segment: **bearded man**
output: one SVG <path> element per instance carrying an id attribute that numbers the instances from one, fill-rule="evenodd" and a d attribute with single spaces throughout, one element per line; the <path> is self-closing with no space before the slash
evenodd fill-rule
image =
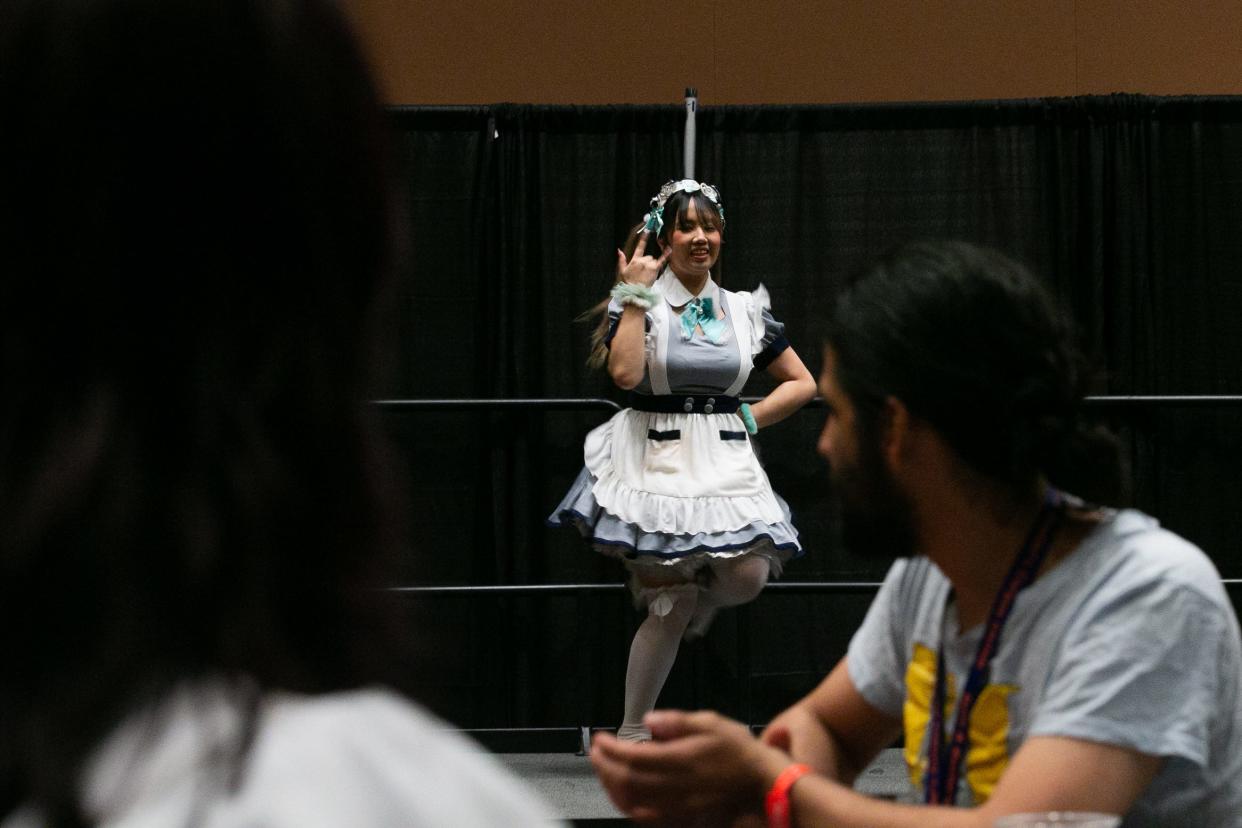
<path id="1" fill-rule="evenodd" d="M 638 822 L 764 824 L 775 826 L 991 826 L 999 816 L 1023 812 L 1082 811 L 1122 815 L 1129 826 L 1242 826 L 1242 644 L 1235 615 L 1214 566 L 1200 550 L 1139 511 L 1095 506 L 1075 495 L 1096 495 L 1091 476 L 1113 452 L 1108 437 L 1079 416 L 1086 382 L 1069 323 L 1029 271 L 998 252 L 958 242 L 910 245 L 884 260 L 842 293 L 830 317 L 819 389 L 829 411 L 817 449 L 829 462 L 845 543 L 855 552 L 897 559 L 845 656 L 815 690 L 773 720 L 758 740 L 743 726 L 711 712 L 656 711 L 646 721 L 656 741 L 632 746 L 599 735 L 591 756 L 599 776 L 616 805 Z M 911 780 L 911 805 L 868 798 L 848 786 L 877 753 L 901 738 Z"/>

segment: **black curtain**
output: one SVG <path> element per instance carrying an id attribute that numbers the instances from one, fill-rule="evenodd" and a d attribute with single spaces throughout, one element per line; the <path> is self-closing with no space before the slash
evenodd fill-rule
<path id="1" fill-rule="evenodd" d="M 1242 278 L 1242 98 L 1109 97 L 903 105 L 705 108 L 699 111 L 696 177 L 720 186 L 728 221 L 722 262 L 725 284 L 745 290 L 763 281 L 796 349 L 814 372 L 820 364 L 817 322 L 840 281 L 889 247 L 917 238 L 954 237 L 1000 247 L 1042 274 L 1076 315 L 1086 349 L 1100 364 L 1099 394 L 1242 394 Z M 683 107 L 545 107 L 501 106 L 392 110 L 412 242 L 386 398 L 623 397 L 585 363 L 589 326 L 574 319 L 601 299 L 613 281 L 614 251 L 661 183 L 681 176 Z M 411 517 L 419 531 L 406 573 L 410 584 L 474 584 L 620 581 L 620 566 L 590 552 L 572 532 L 547 530 L 542 523 L 581 466 L 582 437 L 606 412 L 386 414 L 416 486 Z M 590 598 L 427 598 L 410 601 L 412 634 L 425 644 L 417 682 L 431 705 L 462 725 L 480 728 L 617 723 L 628 638 L 638 618 L 621 594 Z M 717 708 L 759 722 L 813 685 L 841 655 L 869 597 L 767 595 L 741 612 L 726 613 L 706 641 L 684 650 L 663 702 Z M 1242 408 L 1171 408 L 1113 416 L 1130 466 L 1125 499 L 1203 547 L 1226 577 L 1242 577 L 1239 463 Z M 813 449 L 821 416 L 808 410 L 759 435 L 772 483 L 791 503 L 808 555 L 788 568 L 787 580 L 878 579 L 884 574 L 840 550 L 825 503 L 825 472 Z M 761 377 L 746 392 L 767 390 Z"/>

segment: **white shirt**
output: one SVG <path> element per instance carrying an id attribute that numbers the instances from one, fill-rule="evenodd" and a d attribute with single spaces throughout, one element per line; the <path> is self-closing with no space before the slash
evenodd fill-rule
<path id="1" fill-rule="evenodd" d="M 82 787 L 86 818 L 105 828 L 318 828 L 547 826 L 557 824 L 549 809 L 492 757 L 427 712 L 392 692 L 377 689 L 315 696 L 273 694 L 263 701 L 257 732 L 237 791 L 230 792 L 222 768 L 241 730 L 241 717 L 219 687 L 198 686 L 177 691 L 154 713 L 134 715 L 106 739 L 89 764 Z M 39 813 L 27 807 L 11 815 L 0 828 L 41 828 Z"/>

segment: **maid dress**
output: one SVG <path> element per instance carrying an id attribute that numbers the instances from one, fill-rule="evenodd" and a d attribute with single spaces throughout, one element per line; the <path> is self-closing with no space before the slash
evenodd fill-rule
<path id="1" fill-rule="evenodd" d="M 713 560 L 760 554 L 769 560 L 771 577 L 778 577 L 784 562 L 803 553 L 786 502 L 773 492 L 738 411 L 738 396 L 752 370 L 765 368 L 790 345 L 783 335 L 784 326 L 770 316 L 767 291 L 761 285 L 753 292 L 727 292 L 709 278 L 697 297 L 690 293 L 667 267 L 652 287 L 661 297 L 646 314 L 645 376 L 631 395 L 630 405 L 586 435 L 583 469 L 547 522 L 552 526 L 574 526 L 598 552 L 621 559 L 631 571 L 655 567 L 704 585 Z M 613 300 L 608 307 L 610 344 L 624 307 Z M 696 330 L 696 315 L 708 299 L 711 311 Z M 724 304 L 726 318 L 716 321 L 714 309 Z M 640 603 L 647 597 L 637 583 L 631 582 Z"/>

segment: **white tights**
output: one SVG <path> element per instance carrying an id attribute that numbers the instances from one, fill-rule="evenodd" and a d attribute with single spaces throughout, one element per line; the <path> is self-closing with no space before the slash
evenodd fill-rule
<path id="1" fill-rule="evenodd" d="M 624 715 L 618 734 L 621 739 L 636 740 L 651 738 L 642 723 L 643 715 L 652 710 L 675 661 L 680 642 L 688 630 L 696 636 L 704 633 L 717 609 L 746 603 L 756 598 L 768 580 L 770 566 L 768 559 L 761 555 L 745 555 L 737 558 L 712 560 L 709 564 L 711 575 L 704 588 L 692 582 L 675 583 L 642 590 L 648 605 L 648 613 L 635 635 L 631 647 L 626 676 Z"/>

